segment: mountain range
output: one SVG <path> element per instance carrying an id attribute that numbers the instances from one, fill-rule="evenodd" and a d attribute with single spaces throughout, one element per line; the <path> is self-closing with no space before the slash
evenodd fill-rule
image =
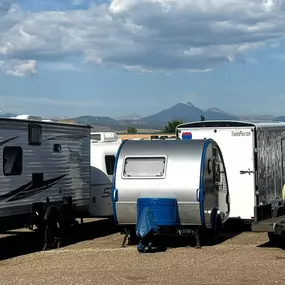
<path id="1" fill-rule="evenodd" d="M 200 121 L 201 115 L 205 117 L 205 120 L 238 120 L 263 121 L 269 122 L 270 121 L 285 121 L 285 116 L 277 117 L 265 115 L 237 116 L 216 108 L 210 108 L 205 111 L 195 106 L 190 102 L 186 103 L 178 103 L 171 107 L 163 110 L 155 114 L 140 118 L 137 114 L 132 114 L 134 115 L 114 119 L 109 117 L 84 116 L 68 119 L 71 121 L 78 123 L 88 124 L 96 126 L 96 129 L 105 128 L 115 131 L 125 130 L 129 127 L 134 127 L 138 129 L 163 129 L 168 122 L 175 119 L 183 122 Z"/>
<path id="2" fill-rule="evenodd" d="M 139 129 L 156 129 L 160 130 L 164 128 L 167 123 L 172 120 L 179 120 L 183 122 L 200 121 L 201 115 L 205 117 L 205 120 L 238 120 L 261 121 L 285 121 L 285 116 L 276 117 L 267 115 L 249 116 L 238 116 L 228 113 L 217 108 L 210 108 L 205 111 L 195 106 L 191 102 L 185 103 L 178 103 L 171 107 L 163 110 L 155 114 L 140 118 L 138 114 L 116 118 L 112 118 L 107 116 L 82 116 L 74 118 L 70 118 L 62 120 L 58 118 L 53 120 L 57 121 L 92 125 L 96 131 L 121 131 L 125 130 L 129 127 L 133 127 Z M 10 114 L 0 113 L 0 117 L 11 117 L 18 116 L 15 114 Z"/>

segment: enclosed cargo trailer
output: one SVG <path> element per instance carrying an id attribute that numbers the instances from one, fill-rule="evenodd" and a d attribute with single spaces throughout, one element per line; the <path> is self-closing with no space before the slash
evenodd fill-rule
<path id="1" fill-rule="evenodd" d="M 230 218 L 238 218 L 246 222 L 252 223 L 255 217 L 256 206 L 264 204 L 276 203 L 276 198 L 281 200 L 281 192 L 285 179 L 285 123 L 256 123 L 240 121 L 220 121 L 203 121 L 180 124 L 176 129 L 176 135 L 178 139 L 186 140 L 190 140 L 212 138 L 218 143 L 221 149 L 227 169 L 231 207 Z"/>

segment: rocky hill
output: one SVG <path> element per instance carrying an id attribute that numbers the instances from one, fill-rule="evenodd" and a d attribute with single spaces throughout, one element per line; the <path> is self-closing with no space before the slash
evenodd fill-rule
<path id="1" fill-rule="evenodd" d="M 71 120 L 77 123 L 81 123 L 94 125 L 101 126 L 107 126 L 113 130 L 121 130 L 131 126 L 132 127 L 148 129 L 161 129 L 170 121 L 174 119 L 180 120 L 184 122 L 187 122 L 200 120 L 200 116 L 203 115 L 207 120 L 220 119 L 226 120 L 227 119 L 239 119 L 238 117 L 228 113 L 216 108 L 211 108 L 205 111 L 193 105 L 193 104 L 189 102 L 187 103 L 178 103 L 171 107 L 163 110 L 155 114 L 141 118 L 121 118 L 113 119 L 109 117 L 84 116 L 76 118 L 72 118 Z M 133 117 L 138 117 L 138 114 Z"/>
<path id="2" fill-rule="evenodd" d="M 129 127 L 134 127 L 138 129 L 157 129 L 163 129 L 166 124 L 173 119 L 180 120 L 184 122 L 199 121 L 201 115 L 205 117 L 206 120 L 238 120 L 261 121 L 285 121 L 285 116 L 276 117 L 267 115 L 261 115 L 257 116 L 255 115 L 243 116 L 242 118 L 226 112 L 215 107 L 210 108 L 207 110 L 203 110 L 200 108 L 195 106 L 190 102 L 185 103 L 178 103 L 171 107 L 160 111 L 160 112 L 141 118 L 138 114 L 134 114 L 117 118 L 113 118 L 106 116 L 82 116 L 73 118 L 61 119 L 52 118 L 52 120 L 72 123 L 87 124 L 92 125 L 98 131 L 120 131 L 125 130 Z M 0 117 L 15 117 L 17 114 L 3 113 L 0 113 Z"/>

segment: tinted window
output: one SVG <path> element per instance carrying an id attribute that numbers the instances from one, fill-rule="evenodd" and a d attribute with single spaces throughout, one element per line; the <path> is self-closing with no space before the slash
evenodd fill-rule
<path id="1" fill-rule="evenodd" d="M 100 141 L 101 139 L 101 134 L 91 134 L 91 139 L 94 140 Z"/>
<path id="2" fill-rule="evenodd" d="M 41 145 L 42 139 L 42 129 L 41 125 L 33 124 L 29 124 L 29 125 L 28 133 L 29 145 Z"/>
<path id="3" fill-rule="evenodd" d="M 107 173 L 109 175 L 113 175 L 114 171 L 115 160 L 115 156 L 113 155 L 106 155 L 105 157 L 105 161 Z"/>
<path id="4" fill-rule="evenodd" d="M 3 171 L 4 175 L 8 176 L 15 175 L 21 175 L 22 171 L 23 163 L 23 157 L 22 148 L 18 146 L 14 146 L 8 147 L 8 146 L 3 148 Z"/>

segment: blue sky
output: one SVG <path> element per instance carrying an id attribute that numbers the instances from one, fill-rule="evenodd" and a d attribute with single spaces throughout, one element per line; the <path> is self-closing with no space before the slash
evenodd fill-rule
<path id="1" fill-rule="evenodd" d="M 203 0 L 119 0 L 103 1 L 81 0 L 0 0 L 0 98 L 2 111 L 47 116 L 58 116 L 73 117 L 81 115 L 87 115 L 119 117 L 135 113 L 144 116 L 157 112 L 179 102 L 190 102 L 203 109 L 214 107 L 239 115 L 260 114 L 285 115 L 285 82 L 283 74 L 285 74 L 285 1 L 263 0 Z"/>

